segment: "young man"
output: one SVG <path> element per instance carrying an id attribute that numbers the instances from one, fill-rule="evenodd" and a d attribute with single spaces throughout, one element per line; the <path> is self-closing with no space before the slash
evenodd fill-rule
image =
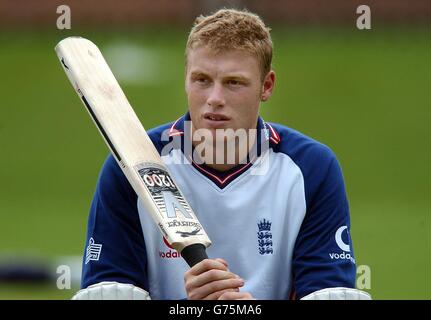
<path id="1" fill-rule="evenodd" d="M 189 36 L 186 51 L 186 74 L 185 85 L 189 109 L 184 116 L 168 124 L 149 131 L 150 136 L 177 183 L 190 203 L 213 243 L 207 251 L 211 258 L 203 261 L 190 268 L 180 256 L 161 235 L 113 158 L 108 158 L 101 172 L 91 208 L 83 267 L 82 290 L 76 295 L 76 299 L 106 298 L 161 299 L 287 299 L 369 298 L 366 294 L 354 289 L 356 271 L 349 231 L 350 225 L 348 204 L 340 168 L 335 156 L 329 148 L 285 126 L 265 122 L 259 115 L 260 103 L 269 99 L 274 88 L 275 74 L 271 69 L 272 45 L 269 30 L 258 16 L 248 12 L 224 9 L 209 16 L 197 18 Z"/>

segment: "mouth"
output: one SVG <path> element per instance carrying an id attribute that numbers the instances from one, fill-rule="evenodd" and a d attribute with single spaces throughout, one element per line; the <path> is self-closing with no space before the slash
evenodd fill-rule
<path id="1" fill-rule="evenodd" d="M 228 121 L 231 119 L 225 115 L 221 114 L 213 113 L 205 113 L 204 115 L 204 119 L 211 121 L 222 122 Z"/>
<path id="2" fill-rule="evenodd" d="M 204 119 L 208 128 L 216 129 L 219 128 L 225 128 L 227 123 L 232 119 L 223 114 L 215 113 L 205 113 L 203 116 Z"/>

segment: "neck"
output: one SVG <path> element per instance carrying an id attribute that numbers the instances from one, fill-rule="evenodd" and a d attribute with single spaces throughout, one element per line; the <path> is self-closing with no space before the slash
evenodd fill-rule
<path id="1" fill-rule="evenodd" d="M 227 171 L 233 168 L 239 164 L 209 164 L 205 163 L 207 166 L 218 171 Z"/>

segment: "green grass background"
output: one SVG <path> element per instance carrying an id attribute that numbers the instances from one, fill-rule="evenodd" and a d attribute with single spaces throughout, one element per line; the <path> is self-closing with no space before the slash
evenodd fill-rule
<path id="1" fill-rule="evenodd" d="M 268 121 L 278 122 L 295 128 L 330 146 L 337 154 L 344 172 L 351 207 L 352 233 L 357 264 L 371 266 L 371 293 L 375 299 L 431 299 L 429 266 L 431 262 L 430 210 L 431 170 L 431 100 L 429 94 L 431 86 L 431 29 L 424 27 L 373 27 L 372 31 L 360 31 L 353 28 L 307 28 L 274 26 L 273 38 L 275 46 L 274 67 L 277 74 L 276 89 L 272 98 L 262 106 L 261 114 Z M 80 255 L 83 250 L 88 210 L 99 170 L 108 152 L 106 147 L 59 65 L 53 48 L 60 39 L 72 35 L 86 36 L 98 44 L 103 52 L 104 47 L 117 41 L 130 43 L 156 52 L 159 63 L 158 81 L 136 85 L 123 84 L 124 91 L 147 129 L 175 119 L 187 109 L 183 83 L 183 52 L 187 29 L 173 29 L 83 30 L 49 32 L 1 31 L 0 38 L 1 101 L 0 105 L 0 254 L 31 254 L 51 258 L 61 255 Z M 52 286 L 16 286 L 0 284 L 0 299 L 69 299 L 74 290 L 58 291 Z"/>

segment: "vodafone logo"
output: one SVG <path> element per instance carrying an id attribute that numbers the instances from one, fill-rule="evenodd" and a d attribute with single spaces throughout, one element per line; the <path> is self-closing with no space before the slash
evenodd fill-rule
<path id="1" fill-rule="evenodd" d="M 163 259 L 167 259 L 180 258 L 181 256 L 181 254 L 173 248 L 169 242 L 167 241 L 165 237 L 163 237 L 163 241 L 165 245 L 169 250 L 165 251 L 159 251 L 159 257 Z"/>
<path id="2" fill-rule="evenodd" d="M 349 260 L 353 263 L 355 263 L 355 259 L 354 258 L 350 253 L 351 251 L 350 244 L 343 241 L 342 237 L 345 230 L 346 231 L 347 237 L 348 240 L 349 238 L 348 226 L 342 226 L 337 229 L 337 230 L 335 234 L 335 241 L 337 245 L 342 251 L 343 252 L 337 252 L 329 253 L 329 257 L 333 260 Z"/>
<path id="3" fill-rule="evenodd" d="M 341 250 L 348 252 L 350 252 L 350 245 L 345 243 L 342 239 L 342 235 L 345 229 L 346 231 L 347 229 L 347 235 L 348 233 L 347 226 L 342 226 L 336 231 L 335 238 L 337 244 Z"/>

